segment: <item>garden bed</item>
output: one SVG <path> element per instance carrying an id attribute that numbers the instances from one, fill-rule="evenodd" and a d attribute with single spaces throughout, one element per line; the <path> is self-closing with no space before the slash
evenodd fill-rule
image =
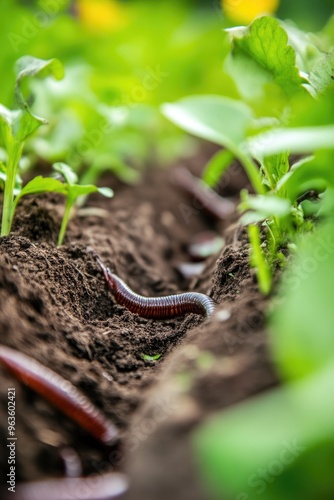
<path id="1" fill-rule="evenodd" d="M 85 475 L 120 470 L 130 475 L 130 498 L 190 499 L 206 498 L 200 487 L 190 439 L 193 428 L 213 412 L 242 400 L 277 383 L 277 379 L 267 353 L 264 323 L 266 300 L 259 294 L 255 278 L 249 267 L 248 245 L 241 227 L 215 221 L 207 216 L 205 210 L 171 182 L 174 173 L 156 170 L 147 173 L 138 186 L 112 185 L 118 195 L 112 201 L 93 196 L 71 222 L 64 245 L 57 248 L 55 244 L 63 208 L 63 198 L 51 194 L 24 200 L 18 209 L 12 235 L 0 240 L 0 282 L 2 343 L 33 357 L 71 382 L 102 410 L 122 432 L 121 444 L 108 448 L 102 446 L 38 395 L 16 381 L 2 367 L 1 422 L 6 422 L 7 386 L 16 387 L 17 463 L 17 480 L 21 482 L 63 477 L 64 467 L 61 450 L 68 447 L 78 454 Z M 206 320 L 194 314 L 171 320 L 149 320 L 140 318 L 115 303 L 109 293 L 96 260 L 96 255 L 136 291 L 144 295 L 156 296 L 192 290 L 208 294 L 218 303 L 218 313 Z M 203 272 L 197 277 L 185 279 L 178 270 L 178 264 L 189 261 L 186 248 L 193 235 L 208 229 L 225 233 L 226 243 L 222 253 L 209 258 Z M 240 188 L 230 184 L 224 192 L 236 196 Z M 184 206 L 191 207 L 191 216 L 186 220 L 182 215 Z M 5 471 L 7 458 L 2 451 L 1 466 Z M 2 423 L 1 433 L 4 438 L 7 430 Z M 236 177 L 233 182 L 243 182 L 243 177 Z M 160 354 L 159 360 L 146 359 Z"/>

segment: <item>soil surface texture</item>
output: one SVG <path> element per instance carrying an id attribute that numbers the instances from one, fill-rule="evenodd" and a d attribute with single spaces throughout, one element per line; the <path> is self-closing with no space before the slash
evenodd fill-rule
<path id="1" fill-rule="evenodd" d="M 120 430 L 121 442 L 109 448 L 103 445 L 40 396 L 17 380 L 1 365 L 0 408 L 0 432 L 3 444 L 7 437 L 7 388 L 16 388 L 16 481 L 25 482 L 62 478 L 67 473 L 63 450 L 70 450 L 82 465 L 82 476 L 122 470 L 130 477 L 130 488 L 124 498 L 135 500 L 205 500 L 209 497 L 200 481 L 191 440 L 196 427 L 213 413 L 243 400 L 278 383 L 268 352 L 264 323 L 267 301 L 259 294 L 254 274 L 249 265 L 249 251 L 244 231 L 235 224 L 236 214 L 225 221 L 214 220 L 198 202 L 173 183 L 173 170 L 155 170 L 146 173 L 139 185 L 127 186 L 107 177 L 101 180 L 100 185 L 110 185 L 116 192 L 113 200 L 91 195 L 83 208 L 77 210 L 70 222 L 63 247 L 55 246 L 65 202 L 61 196 L 49 194 L 25 199 L 19 204 L 11 235 L 0 239 L 0 343 L 30 356 L 68 380 L 94 403 Z M 217 304 L 217 313 L 206 319 L 194 314 L 167 320 L 142 319 L 116 303 L 109 292 L 96 259 L 96 255 L 136 292 L 148 296 L 161 296 L 187 291 L 207 293 Z M 180 265 L 191 262 L 186 248 L 196 235 L 210 229 L 225 238 L 224 249 L 206 260 L 199 274 L 187 279 L 180 271 Z M 237 169 L 226 185 L 221 186 L 220 194 L 236 200 L 239 189 L 247 182 Z M 7 449 L 2 447 L 0 457 L 0 470 L 7 471 Z M 148 359 L 159 354 L 159 360 Z"/>

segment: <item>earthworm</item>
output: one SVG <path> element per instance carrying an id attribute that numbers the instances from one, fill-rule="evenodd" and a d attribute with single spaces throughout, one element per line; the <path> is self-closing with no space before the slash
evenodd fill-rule
<path id="1" fill-rule="evenodd" d="M 7 491 L 4 495 L 5 500 L 12 498 L 16 500 L 111 500 L 116 499 L 126 491 L 128 487 L 128 481 L 125 475 L 117 473 L 108 473 L 106 474 L 96 475 L 85 478 L 75 478 L 53 479 L 35 482 L 18 484 L 14 496 Z"/>
<path id="2" fill-rule="evenodd" d="M 211 298 L 201 293 L 190 292 L 162 297 L 144 297 L 132 291 L 125 283 L 125 282 L 103 265 L 98 258 L 98 263 L 102 270 L 107 283 L 110 290 L 119 304 L 124 306 L 132 312 L 137 314 L 142 317 L 146 318 L 161 319 L 167 319 L 191 313 L 199 314 L 206 317 L 211 315 L 214 312 L 215 304 Z"/>
<path id="3" fill-rule="evenodd" d="M 198 202 L 203 209 L 213 217 L 219 220 L 224 220 L 235 212 L 235 202 L 230 199 L 221 197 L 200 179 L 196 177 L 184 167 L 178 167 L 174 172 L 174 182 L 182 188 Z"/>
<path id="4" fill-rule="evenodd" d="M 26 355 L 5 346 L 0 346 L 0 362 L 19 380 L 29 387 L 33 389 L 87 431 L 104 444 L 113 444 L 118 438 L 118 430 L 90 401 L 87 397 L 74 387 L 71 383 L 60 376 L 34 359 Z"/>

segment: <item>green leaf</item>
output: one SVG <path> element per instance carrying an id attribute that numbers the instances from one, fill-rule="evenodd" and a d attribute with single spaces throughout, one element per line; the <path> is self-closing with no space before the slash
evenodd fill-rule
<path id="1" fill-rule="evenodd" d="M 87 195 L 96 192 L 98 192 L 104 196 L 111 198 L 113 195 L 113 191 L 109 188 L 99 188 L 93 185 L 75 185 L 71 184 L 69 188 L 70 196 L 75 199 L 81 196 Z"/>
<path id="2" fill-rule="evenodd" d="M 76 184 L 78 180 L 78 176 L 76 174 L 69 165 L 66 164 L 62 162 L 58 162 L 53 164 L 52 168 L 63 176 L 67 184 L 71 185 Z"/>
<path id="3" fill-rule="evenodd" d="M 302 81 L 299 75 L 298 69 L 296 65 L 296 54 L 294 50 L 288 43 L 288 36 L 285 30 L 280 25 L 278 21 L 272 17 L 265 16 L 255 20 L 248 28 L 239 28 L 228 30 L 231 36 L 233 45 L 231 57 L 228 67 L 235 78 L 237 84 L 244 93 L 248 94 L 248 96 L 259 97 L 259 91 L 257 85 L 262 87 L 265 83 L 273 81 L 278 84 L 288 96 L 300 88 Z"/>
<path id="4" fill-rule="evenodd" d="M 203 181 L 210 187 L 213 187 L 217 185 L 224 172 L 229 168 L 234 159 L 234 155 L 227 150 L 222 150 L 215 154 L 206 165 L 205 170 L 202 177 Z"/>
<path id="5" fill-rule="evenodd" d="M 27 110 L 17 110 L 13 111 L 0 104 L 0 121 L 3 137 L 6 144 L 6 148 L 10 147 L 11 141 L 15 140 L 16 142 L 21 143 L 37 129 L 42 125 L 47 123 L 47 121 L 39 117 L 33 115 Z"/>
<path id="6" fill-rule="evenodd" d="M 51 76 L 58 80 L 62 79 L 64 76 L 64 72 L 63 67 L 59 60 L 55 59 L 45 60 L 40 59 L 30 56 L 22 56 L 17 62 L 15 66 L 16 74 L 15 97 L 17 102 L 21 108 L 26 108 L 27 104 L 22 92 L 22 83 L 29 77 L 45 78 Z"/>
<path id="7" fill-rule="evenodd" d="M 323 462 L 319 461 L 318 446 L 327 442 L 330 446 L 331 456 L 334 450 L 334 426 L 333 422 L 334 400 L 331 396 L 334 376 L 334 365 L 333 361 L 312 376 L 305 379 L 258 396 L 227 410 L 204 423 L 195 434 L 194 443 L 202 473 L 207 485 L 214 494 L 213 498 L 253 499 L 265 492 L 263 498 L 273 500 L 288 500 L 322 498 L 333 498 L 332 467 L 324 468 Z M 322 490 L 328 494 L 321 495 Z"/>
<path id="8" fill-rule="evenodd" d="M 262 215 L 262 220 L 268 217 L 274 216 L 279 217 L 283 217 L 289 214 L 291 210 L 291 204 L 289 200 L 281 198 L 277 196 L 268 194 L 269 195 L 264 195 L 248 196 L 241 202 L 239 206 L 239 210 L 243 211 L 248 210 L 253 210 L 257 212 L 261 217 Z"/>
<path id="9" fill-rule="evenodd" d="M 53 178 L 49 178 L 40 176 L 37 176 L 25 185 L 17 198 L 21 198 L 22 196 L 47 192 L 55 192 L 60 193 L 66 195 L 67 191 L 66 185 L 59 181 Z"/>
<path id="10" fill-rule="evenodd" d="M 213 96 L 197 96 L 185 98 L 174 104 L 165 104 L 162 108 L 163 114 L 174 123 L 188 132 L 200 138 L 205 139 L 229 149 L 233 152 L 246 137 L 246 130 L 250 126 L 252 119 L 252 112 L 247 105 L 238 101 L 225 97 Z"/>
<path id="11" fill-rule="evenodd" d="M 294 259 L 294 264 L 285 274 L 280 292 L 282 301 L 271 318 L 271 327 L 272 331 L 271 340 L 273 355 L 281 372 L 285 377 L 294 378 L 305 376 L 320 368 L 334 358 L 333 311 L 334 282 L 332 278 L 334 274 L 334 225 L 332 221 L 312 234 L 305 237 L 299 245 L 299 255 Z"/>
<path id="12" fill-rule="evenodd" d="M 334 85 L 334 49 L 331 52 L 324 55 L 320 58 L 314 66 L 309 76 L 309 80 L 317 95 L 318 94 L 323 94 L 329 87 Z"/>
<path id="13" fill-rule="evenodd" d="M 114 193 L 112 189 L 107 187 L 99 187 L 97 190 L 100 194 L 108 198 L 112 198 L 114 195 Z"/>
<path id="14" fill-rule="evenodd" d="M 320 149 L 334 149 L 334 125 L 328 125 L 326 126 L 291 128 L 283 128 L 260 134 L 249 139 L 245 147 L 255 158 L 261 159 L 267 156 L 283 153 L 287 151 L 296 154 L 303 154 L 312 153 Z"/>

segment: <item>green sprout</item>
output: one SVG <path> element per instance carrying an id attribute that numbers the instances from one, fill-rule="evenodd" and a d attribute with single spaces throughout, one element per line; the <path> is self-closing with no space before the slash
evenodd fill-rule
<path id="1" fill-rule="evenodd" d="M 64 163 L 58 162 L 53 165 L 53 169 L 57 172 L 61 174 L 65 181 L 63 185 L 65 189 L 66 203 L 65 210 L 59 234 L 57 244 L 61 245 L 63 241 L 70 216 L 71 210 L 75 202 L 80 196 L 84 196 L 96 192 L 98 192 L 104 196 L 109 198 L 113 198 L 113 191 L 109 188 L 105 187 L 99 188 L 94 185 L 81 185 L 77 184 L 78 180 L 78 177 L 68 165 Z"/>
<path id="2" fill-rule="evenodd" d="M 159 358 L 160 360 L 161 354 L 153 355 L 153 356 L 145 354 L 141 354 L 141 358 L 146 361 L 157 361 Z"/>
<path id="3" fill-rule="evenodd" d="M 37 59 L 29 56 L 25 56 L 17 61 L 16 70 L 15 99 L 18 109 L 11 110 L 0 104 L 0 127 L 7 155 L 7 160 L 6 164 L 2 163 L 1 168 L 1 179 L 4 184 L 4 194 L 2 218 L 1 232 L 1 236 L 9 235 L 17 203 L 15 198 L 20 195 L 22 183 L 18 173 L 20 161 L 25 141 L 33 133 L 42 125 L 48 122 L 44 119 L 32 114 L 25 97 L 28 78 L 33 77 L 44 78 L 50 76 L 60 80 L 63 76 L 63 69 L 59 61 L 55 59 L 45 60 Z"/>

